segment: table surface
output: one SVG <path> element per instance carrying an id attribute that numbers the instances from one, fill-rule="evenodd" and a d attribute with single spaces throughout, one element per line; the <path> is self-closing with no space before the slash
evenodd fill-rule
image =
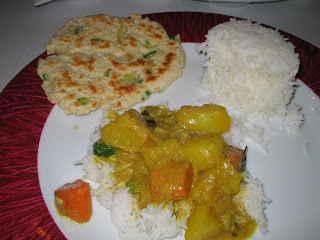
<path id="1" fill-rule="evenodd" d="M 39 7 L 34 7 L 34 0 L 10 0 L 2 1 L 0 11 L 0 21 L 2 32 L 0 39 L 0 71 L 1 75 L 0 82 L 0 92 L 4 89 L 7 84 L 29 63 L 43 52 L 45 45 L 55 32 L 59 28 L 68 20 L 83 16 L 103 13 L 114 16 L 128 16 L 132 13 L 144 14 L 148 13 L 184 11 L 202 12 L 215 13 L 244 18 L 274 27 L 296 36 L 320 48 L 320 27 L 318 26 L 320 22 L 320 1 L 316 0 L 295 0 L 277 1 L 262 3 L 252 3 L 238 7 L 233 4 L 224 4 L 216 2 L 209 2 L 189 0 L 119 0 L 115 1 L 99 0 L 57 0 Z"/>

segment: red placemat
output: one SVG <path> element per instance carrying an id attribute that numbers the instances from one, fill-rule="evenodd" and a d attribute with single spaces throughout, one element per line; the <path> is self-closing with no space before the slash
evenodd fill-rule
<path id="1" fill-rule="evenodd" d="M 42 130 L 48 116 L 53 106 L 47 99 L 41 87 L 42 81 L 38 76 L 36 71 L 38 59 L 47 56 L 42 54 L 23 69 L 7 86 L 0 94 L 0 154 L 1 158 L 0 167 L 1 184 L 0 191 L 1 206 L 0 227 L 0 239 L 66 239 L 53 220 L 44 202 L 40 189 L 37 170 L 37 162 L 38 146 Z M 169 35 L 180 34 L 182 42 L 204 42 L 207 31 L 215 25 L 228 21 L 231 17 L 217 14 L 188 12 L 174 12 L 170 13 L 159 13 L 144 15 L 162 24 Z M 320 50 L 307 42 L 289 34 L 279 31 L 294 44 L 300 57 L 300 67 L 297 77 L 301 80 L 320 97 Z"/>

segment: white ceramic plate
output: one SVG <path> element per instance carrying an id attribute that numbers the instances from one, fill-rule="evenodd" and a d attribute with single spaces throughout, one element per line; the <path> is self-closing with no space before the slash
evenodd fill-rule
<path id="1" fill-rule="evenodd" d="M 269 219 L 269 233 L 265 239 L 288 239 L 292 240 L 311 239 L 318 239 L 320 235 L 319 221 L 320 217 L 320 130 L 320 99 L 303 83 L 299 81 L 294 102 L 302 106 L 305 114 L 305 121 L 302 132 L 298 135 L 276 134 L 271 131 L 266 133 L 267 137 L 272 139 L 270 146 L 270 152 L 267 154 L 249 147 L 247 159 L 247 167 L 252 175 L 259 178 L 264 184 L 265 194 L 273 200 L 266 212 Z M 84 172 L 81 166 L 75 166 L 74 162 L 83 158 L 86 154 L 90 135 L 98 124 L 102 115 L 102 111 L 98 110 L 86 116 L 78 117 L 65 114 L 59 107 L 55 106 L 49 116 L 43 129 L 39 146 L 38 157 L 38 170 L 41 190 L 48 208 L 58 226 L 68 239 L 118 239 L 117 232 L 110 219 L 109 212 L 98 204 L 97 200 L 93 196 L 93 216 L 89 223 L 80 225 L 67 221 L 58 214 L 54 204 L 54 190 L 68 182 L 72 182 L 83 176 Z M 204 93 L 196 86 L 204 71 L 202 64 L 204 57 L 196 52 L 194 43 L 182 43 L 186 53 L 186 64 L 183 76 L 174 82 L 162 94 L 154 94 L 143 103 L 135 106 L 138 110 L 143 105 L 156 105 L 167 102 L 171 109 L 176 109 L 184 105 L 201 105 L 197 101 Z M 258 231 L 252 239 L 261 239 L 261 235 Z M 305 152 L 307 145 L 310 156 Z M 79 130 L 74 130 L 74 126 L 78 126 Z"/>
<path id="2" fill-rule="evenodd" d="M 249 4 L 250 3 L 265 3 L 269 2 L 282 1 L 280 0 L 197 0 L 200 1 L 209 2 L 214 4 L 219 7 L 234 8 L 241 7 Z"/>
<path id="3" fill-rule="evenodd" d="M 280 0 L 206 0 L 204 1 L 217 2 L 232 3 L 250 3 L 265 2 L 269 2 L 282 1 Z"/>

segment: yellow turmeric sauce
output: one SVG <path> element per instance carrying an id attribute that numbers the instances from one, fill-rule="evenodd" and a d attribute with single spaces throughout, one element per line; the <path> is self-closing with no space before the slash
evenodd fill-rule
<path id="1" fill-rule="evenodd" d="M 176 111 L 171 111 L 163 107 L 152 106 L 143 108 L 140 113 L 132 109 L 117 117 L 112 121 L 101 129 L 101 135 L 103 143 L 117 148 L 116 154 L 108 157 L 96 157 L 102 161 L 107 161 L 113 166 L 114 170 L 112 177 L 117 186 L 129 187 L 131 192 L 138 200 L 141 210 L 149 204 L 157 205 L 161 203 L 173 202 L 177 207 L 175 214 L 179 220 L 184 213 L 189 212 L 187 223 L 188 228 L 185 234 L 185 239 L 189 240 L 226 239 L 246 239 L 252 236 L 257 227 L 256 222 L 248 215 L 240 202 L 236 200 L 240 190 L 244 175 L 237 166 L 241 166 L 241 162 L 237 162 L 234 166 L 232 161 L 243 161 L 243 156 L 233 155 L 232 160 L 229 154 L 230 147 L 225 142 L 222 134 L 230 129 L 231 119 L 222 106 L 210 104 L 199 107 L 185 106 Z M 238 148 L 236 152 L 245 153 Z M 184 204 L 188 204 L 188 208 L 183 208 Z"/>

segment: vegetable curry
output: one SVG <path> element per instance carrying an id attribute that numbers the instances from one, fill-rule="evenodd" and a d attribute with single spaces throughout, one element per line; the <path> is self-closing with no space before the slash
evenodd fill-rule
<path id="1" fill-rule="evenodd" d="M 183 106 L 180 110 L 172 111 L 162 106 L 148 106 L 141 109 L 141 113 L 133 109 L 128 110 L 119 116 L 110 110 L 109 115 L 115 119 L 101 129 L 101 139 L 94 144 L 95 161 L 108 162 L 114 167 L 113 178 L 117 186 L 128 187 L 133 196 L 137 199 L 141 210 L 151 204 L 157 206 L 162 203 L 174 202 L 175 206 L 183 206 L 187 204 L 189 208 L 180 207 L 175 208 L 175 214 L 178 222 L 188 210 L 187 230 L 184 238 L 188 240 L 225 239 L 246 239 L 252 236 L 257 227 L 256 222 L 247 214 L 245 209 L 238 199 L 241 185 L 244 178 L 243 169 L 245 161 L 245 151 L 226 144 L 222 135 L 230 130 L 231 120 L 224 107 L 212 104 L 206 104 L 202 106 Z"/>

